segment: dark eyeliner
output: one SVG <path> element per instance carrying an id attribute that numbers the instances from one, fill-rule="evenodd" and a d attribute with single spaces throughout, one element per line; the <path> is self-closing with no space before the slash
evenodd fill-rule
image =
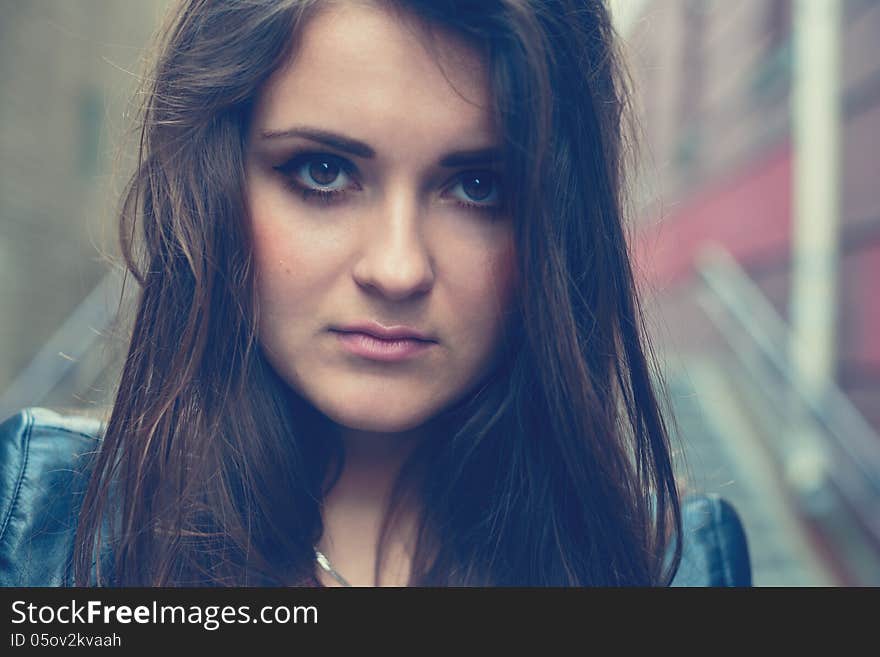
<path id="1" fill-rule="evenodd" d="M 303 151 L 294 154 L 281 164 L 273 167 L 282 176 L 285 186 L 297 193 L 305 202 L 316 202 L 324 205 L 328 205 L 341 201 L 347 196 L 348 190 L 344 189 L 339 191 L 316 189 L 302 183 L 295 174 L 304 164 L 321 159 L 333 162 L 352 179 L 356 179 L 357 168 L 345 158 L 328 152 L 316 151 Z M 488 205 L 455 198 L 456 205 L 467 210 L 472 210 L 490 215 L 499 215 L 504 206 L 503 187 L 500 183 L 498 173 L 493 170 L 468 169 L 457 174 L 446 188 L 448 191 L 463 183 L 467 175 L 489 174 L 493 184 L 493 188 L 501 198 L 497 205 Z"/>
<path id="2" fill-rule="evenodd" d="M 467 209 L 471 209 L 491 215 L 500 214 L 504 207 L 504 189 L 499 180 L 500 176 L 494 171 L 490 169 L 483 170 L 475 169 L 469 169 L 460 173 L 455 179 L 454 183 L 446 189 L 452 189 L 459 184 L 463 183 L 466 176 L 471 175 L 489 173 L 493 186 L 493 190 L 497 193 L 499 200 L 496 205 L 488 205 L 475 202 L 464 201 L 456 199 L 457 204 Z"/>
<path id="3" fill-rule="evenodd" d="M 331 153 L 318 151 L 303 151 L 295 154 L 281 164 L 274 167 L 283 177 L 285 186 L 298 193 L 304 201 L 316 201 L 323 204 L 329 204 L 339 201 L 347 194 L 347 190 L 336 191 L 316 189 L 302 183 L 295 174 L 303 165 L 311 161 L 323 159 L 334 163 L 350 177 L 355 178 L 356 167 L 344 158 Z"/>

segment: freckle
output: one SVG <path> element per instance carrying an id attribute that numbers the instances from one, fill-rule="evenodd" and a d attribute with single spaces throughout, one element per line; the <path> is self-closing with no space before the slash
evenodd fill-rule
<path id="1" fill-rule="evenodd" d="M 286 274 L 290 274 L 291 273 L 290 269 L 286 267 L 285 270 Z"/>

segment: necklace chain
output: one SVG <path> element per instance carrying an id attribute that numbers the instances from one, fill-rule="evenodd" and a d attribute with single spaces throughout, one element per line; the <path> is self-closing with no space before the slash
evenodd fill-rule
<path id="1" fill-rule="evenodd" d="M 318 565 L 344 587 L 352 587 L 352 585 L 339 573 L 335 570 L 326 556 L 315 547 L 314 548 L 315 558 Z"/>

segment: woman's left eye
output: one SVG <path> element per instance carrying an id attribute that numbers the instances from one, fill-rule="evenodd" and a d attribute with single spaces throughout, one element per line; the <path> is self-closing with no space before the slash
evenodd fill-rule
<path id="1" fill-rule="evenodd" d="M 449 189 L 456 190 L 460 189 L 463 195 L 459 197 L 462 205 L 473 208 L 494 211 L 499 209 L 501 202 L 501 193 L 496 173 L 488 171 L 470 171 L 462 173 L 458 178 L 458 182 Z"/>

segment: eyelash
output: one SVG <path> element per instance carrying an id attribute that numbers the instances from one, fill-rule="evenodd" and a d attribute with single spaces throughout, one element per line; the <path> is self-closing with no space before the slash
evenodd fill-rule
<path id="1" fill-rule="evenodd" d="M 304 201 L 329 205 L 343 200 L 348 192 L 344 190 L 337 191 L 316 189 L 307 186 L 299 182 L 295 174 L 306 164 L 316 160 L 321 160 L 333 162 L 347 175 L 354 177 L 356 169 L 352 164 L 343 158 L 328 153 L 314 152 L 308 152 L 295 155 L 284 163 L 274 168 L 284 177 L 285 183 L 290 189 L 300 194 Z M 456 203 L 461 207 L 493 215 L 498 214 L 501 209 L 501 202 L 496 205 L 488 205 L 456 199 Z M 450 188 L 454 187 L 460 183 L 467 174 L 481 174 L 488 173 L 493 184 L 493 189 L 502 199 L 496 174 L 489 170 L 469 170 L 461 173 Z"/>

